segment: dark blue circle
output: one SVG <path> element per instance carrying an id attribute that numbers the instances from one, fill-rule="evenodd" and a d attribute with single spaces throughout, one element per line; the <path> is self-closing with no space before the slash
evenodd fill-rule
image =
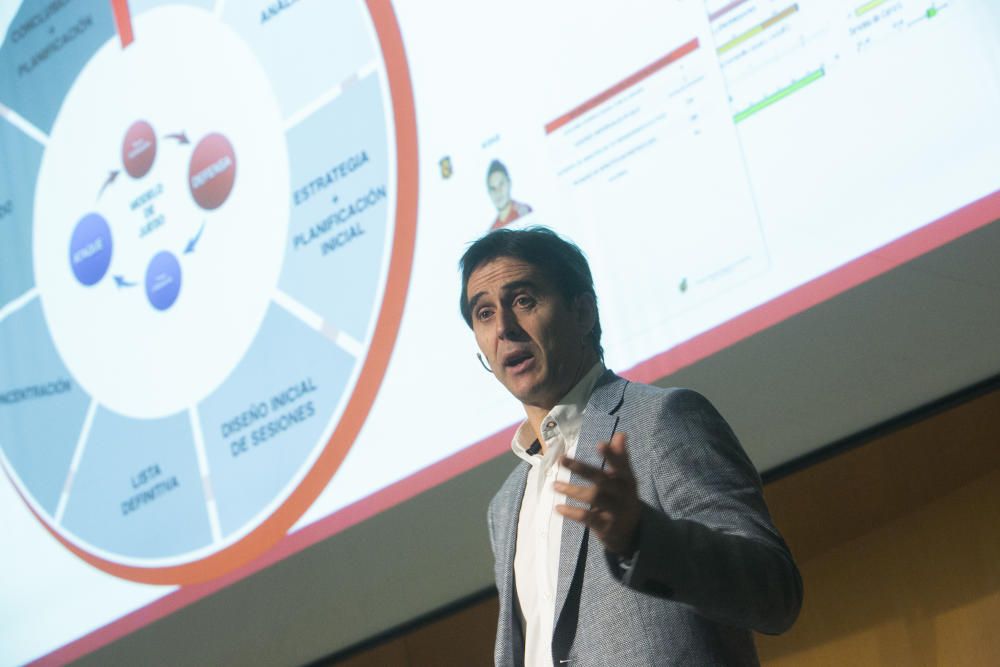
<path id="1" fill-rule="evenodd" d="M 76 225 L 72 235 L 69 252 L 70 265 L 76 279 L 85 286 L 94 285 L 102 279 L 109 268 L 112 255 L 112 241 L 110 228 L 106 220 L 98 213 L 88 213 Z"/>
<path id="2" fill-rule="evenodd" d="M 178 297 L 181 286 L 181 269 L 180 264 L 175 255 L 167 251 L 161 251 L 153 257 L 147 268 L 145 279 L 145 287 L 147 298 L 153 307 L 162 311 L 171 307 Z"/>

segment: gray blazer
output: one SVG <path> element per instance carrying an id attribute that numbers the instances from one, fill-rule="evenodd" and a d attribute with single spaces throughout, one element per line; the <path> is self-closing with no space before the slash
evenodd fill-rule
<path id="1" fill-rule="evenodd" d="M 785 543 L 773 525 L 763 499 L 760 478 L 726 422 L 705 398 L 691 390 L 659 388 L 630 382 L 608 371 L 599 380 L 588 403 L 577 448 L 577 458 L 597 468 L 604 464 L 595 447 L 618 430 L 628 434 L 627 450 L 644 507 L 639 526 L 638 553 L 630 568 L 624 569 L 581 524 L 567 520 L 563 523 L 552 652 L 554 665 L 758 665 L 751 629 L 775 635 L 789 628 L 799 613 L 803 582 Z M 500 607 L 495 650 L 496 665 L 522 665 L 524 649 L 513 570 L 519 512 L 529 467 L 524 461 L 510 475 L 490 504 L 488 518 Z M 572 483 L 586 483 L 574 475 Z"/>

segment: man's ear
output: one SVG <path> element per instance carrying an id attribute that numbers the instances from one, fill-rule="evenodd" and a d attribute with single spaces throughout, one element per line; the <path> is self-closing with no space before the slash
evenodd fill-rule
<path id="1" fill-rule="evenodd" d="M 581 293 L 574 298 L 574 316 L 582 337 L 583 336 L 589 335 L 595 326 L 596 320 L 596 301 L 594 295 L 587 293 Z"/>

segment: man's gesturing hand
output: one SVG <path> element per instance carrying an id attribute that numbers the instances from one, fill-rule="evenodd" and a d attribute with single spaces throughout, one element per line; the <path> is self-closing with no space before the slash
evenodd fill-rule
<path id="1" fill-rule="evenodd" d="M 557 511 L 565 517 L 588 526 L 610 552 L 626 557 L 631 557 L 642 506 L 638 496 L 636 484 L 625 449 L 626 437 L 624 433 L 614 433 L 610 443 L 600 442 L 597 449 L 606 459 L 604 470 L 595 468 L 568 457 L 563 458 L 562 465 L 593 484 L 585 486 L 556 482 L 553 488 L 558 492 L 589 505 L 589 509 L 562 504 L 556 507 Z"/>

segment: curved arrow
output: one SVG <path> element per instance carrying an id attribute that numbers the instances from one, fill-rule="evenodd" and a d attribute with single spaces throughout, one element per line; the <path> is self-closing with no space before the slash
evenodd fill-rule
<path id="1" fill-rule="evenodd" d="M 185 254 L 189 254 L 195 251 L 196 245 L 200 238 L 205 227 L 205 222 L 203 221 L 197 233 L 194 237 L 189 240 L 183 252 Z"/>
<path id="2" fill-rule="evenodd" d="M 179 145 L 185 145 L 189 144 L 189 140 L 186 136 L 186 133 L 182 131 L 183 132 L 168 134 L 163 138 L 170 139 L 176 139 Z"/>
<path id="3" fill-rule="evenodd" d="M 115 181 L 119 173 L 119 170 L 111 170 L 106 180 L 99 190 L 98 200 L 103 193 L 105 189 Z"/>
<path id="4" fill-rule="evenodd" d="M 116 284 L 119 288 L 136 286 L 136 282 L 131 282 L 127 280 L 121 275 L 115 275 L 114 278 Z"/>

